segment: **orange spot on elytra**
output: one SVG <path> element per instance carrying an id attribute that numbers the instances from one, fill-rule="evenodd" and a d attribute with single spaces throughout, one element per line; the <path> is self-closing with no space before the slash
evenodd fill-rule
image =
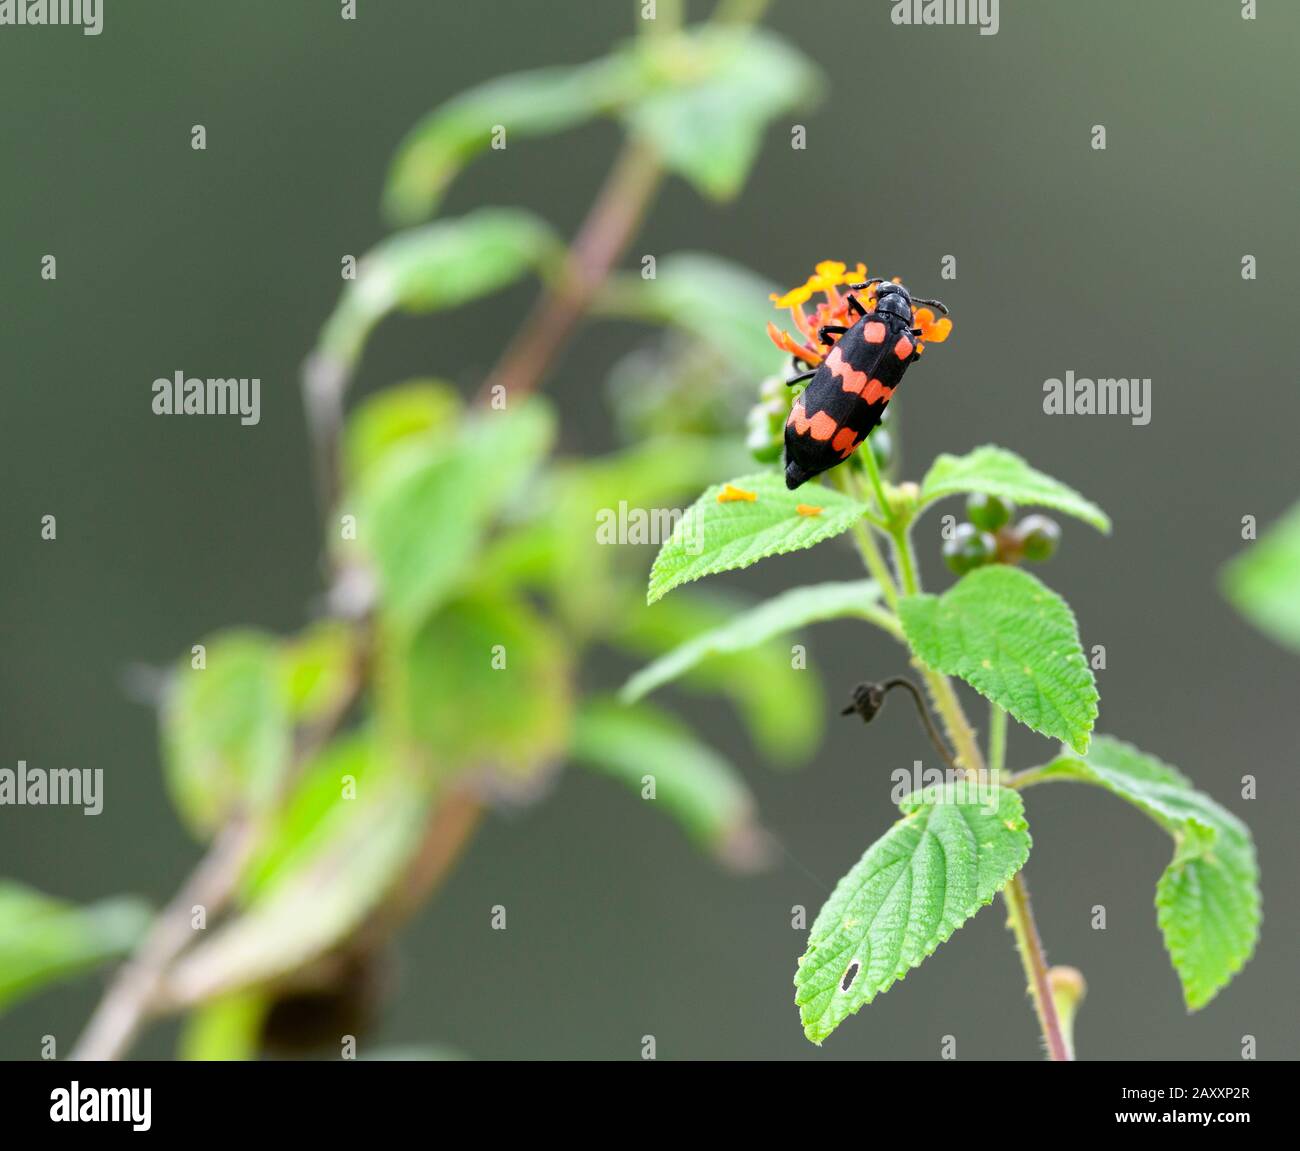
<path id="1" fill-rule="evenodd" d="M 810 433 L 813 439 L 821 441 L 829 440 L 835 434 L 838 424 L 826 411 L 819 411 L 810 418 Z"/>
<path id="2" fill-rule="evenodd" d="M 841 380 L 843 390 L 852 394 L 860 394 L 869 381 L 866 374 L 853 368 L 845 361 L 841 348 L 837 344 L 827 357 L 824 365 L 829 368 L 833 375 Z"/>
<path id="3" fill-rule="evenodd" d="M 787 426 L 793 426 L 796 434 L 801 435 L 807 434 L 811 423 L 806 414 L 806 410 L 802 402 L 796 401 L 793 405 L 787 422 Z"/>
<path id="4" fill-rule="evenodd" d="M 905 360 L 911 355 L 913 348 L 911 341 L 905 336 L 901 336 L 894 347 L 894 351 L 897 357 L 901 360 Z"/>
<path id="5" fill-rule="evenodd" d="M 752 502 L 757 500 L 756 493 L 735 487 L 735 486 L 727 482 L 717 497 L 717 502 L 724 503 L 742 501 Z"/>
<path id="6" fill-rule="evenodd" d="M 874 404 L 881 402 L 887 402 L 892 396 L 894 389 L 886 386 L 878 378 L 872 378 L 862 393 L 862 399 L 868 403 Z"/>
<path id="7" fill-rule="evenodd" d="M 831 447 L 838 451 L 844 452 L 847 449 L 851 448 L 856 441 L 856 434 L 852 428 L 846 426 L 840 429 L 833 439 Z"/>
<path id="8" fill-rule="evenodd" d="M 823 508 L 819 506 L 809 505 L 800 503 L 796 507 L 796 512 L 802 516 L 817 516 L 822 512 Z"/>
<path id="9" fill-rule="evenodd" d="M 872 344 L 879 344 L 883 342 L 886 334 L 886 326 L 882 323 L 878 321 L 872 321 L 865 324 L 863 330 L 863 337 L 866 342 Z"/>

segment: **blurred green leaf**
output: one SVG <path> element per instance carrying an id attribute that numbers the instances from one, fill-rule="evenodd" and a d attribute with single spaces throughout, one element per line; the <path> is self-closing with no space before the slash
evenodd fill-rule
<path id="1" fill-rule="evenodd" d="M 670 37 L 643 37 L 635 48 L 658 81 L 647 93 L 629 105 L 624 115 L 631 129 L 655 146 L 667 166 L 689 180 L 700 192 L 715 199 L 729 199 L 739 192 L 761 145 L 763 131 L 770 121 L 811 99 L 819 88 L 817 72 L 809 60 L 779 37 L 757 28 L 712 26 Z"/>
<path id="2" fill-rule="evenodd" d="M 993 445 L 984 445 L 961 457 L 943 454 L 936 459 L 923 480 L 920 499 L 923 504 L 961 493 L 982 493 L 1027 506 L 1043 506 L 1074 516 L 1106 533 L 1110 532 L 1111 522 L 1102 510 L 1070 487 L 1036 470 L 1016 454 Z"/>
<path id="3" fill-rule="evenodd" d="M 754 821 L 755 803 L 744 781 L 731 764 L 669 716 L 645 704 L 621 705 L 612 700 L 598 699 L 585 702 L 576 718 L 572 756 L 580 764 L 622 781 L 641 797 L 658 804 L 700 845 L 738 866 L 754 866 L 761 860 L 762 837 Z M 646 791 L 652 784 L 653 797 Z"/>
<path id="4" fill-rule="evenodd" d="M 662 546 L 650 574 L 647 602 L 654 603 L 676 587 L 708 575 L 745 568 L 764 558 L 807 548 L 850 529 L 865 513 L 867 507 L 827 487 L 799 492 L 787 491 L 783 478 L 772 471 L 741 476 L 729 484 L 710 486 L 679 521 L 670 539 Z"/>
<path id="5" fill-rule="evenodd" d="M 800 762 L 815 749 L 821 737 L 825 711 L 821 680 L 814 666 L 795 667 L 789 645 L 773 638 L 730 651 L 714 650 L 682 672 L 681 686 L 689 690 L 719 694 L 733 702 L 755 744 L 767 758 L 786 764 Z M 625 610 L 622 629 L 610 636 L 611 642 L 644 658 L 684 649 L 697 637 L 721 633 L 732 620 L 754 610 L 753 602 L 711 590 L 698 589 L 665 599 L 649 609 L 639 598 Z"/>
<path id="6" fill-rule="evenodd" d="M 395 1062 L 400 1061 L 464 1061 L 467 1057 L 458 1050 L 449 1047 L 425 1044 L 384 1047 L 372 1050 L 364 1050 L 356 1056 L 359 1061 Z"/>
<path id="7" fill-rule="evenodd" d="M 535 771 L 559 760 L 568 742 L 572 707 L 571 671 L 567 649 L 553 629 L 522 599 L 477 595 L 449 602 L 405 643 L 383 645 L 377 677 L 388 734 L 422 748 L 434 774 L 441 779 L 465 769 L 490 769 L 503 784 L 527 782 Z"/>
<path id="8" fill-rule="evenodd" d="M 290 973 L 350 936 L 391 890 L 421 842 L 430 807 L 426 780 L 364 731 L 339 738 L 313 761 L 284 813 L 268 827 L 265 841 L 246 872 L 242 889 L 243 912 L 217 929 L 176 963 L 167 986 L 168 994 L 184 1004 L 228 994 Z"/>
<path id="9" fill-rule="evenodd" d="M 546 517 L 552 534 L 550 589 L 558 612 L 572 629 L 584 637 L 620 627 L 628 608 L 641 600 L 633 580 L 639 582 L 649 555 L 648 547 L 669 535 L 678 503 L 721 474 L 727 474 L 736 461 L 735 442 L 704 437 L 661 436 L 605 456 L 583 460 L 566 460 L 555 470 L 546 503 Z"/>
<path id="10" fill-rule="evenodd" d="M 311 723 L 330 716 L 345 705 L 354 688 L 357 671 L 356 642 L 351 629 L 341 621 L 325 620 L 313 625 L 284 645 L 281 656 L 282 674 L 284 678 L 290 717 L 295 724 Z"/>
<path id="11" fill-rule="evenodd" d="M 774 315 L 769 295 L 774 285 L 741 266 L 705 252 L 683 252 L 665 256 L 656 263 L 654 279 L 645 279 L 637 274 L 626 274 L 612 283 L 596 304 L 600 312 L 678 327 L 709 345 L 753 385 L 780 365 L 781 354 L 766 336 L 766 325 Z"/>
<path id="12" fill-rule="evenodd" d="M 634 701 L 696 667 L 703 661 L 720 654 L 742 652 L 815 622 L 847 617 L 871 620 L 879 617 L 880 588 L 872 580 L 826 583 L 792 589 L 733 616 L 719 626 L 699 634 L 632 676 L 620 693 L 625 701 Z"/>
<path id="13" fill-rule="evenodd" d="M 261 1029 L 268 1007 L 265 996 L 258 992 L 246 992 L 221 997 L 198 1007 L 185 1019 L 178 1043 L 178 1058 L 187 1061 L 246 1061 L 256 1059 L 260 1049 Z"/>
<path id="14" fill-rule="evenodd" d="M 322 331 L 318 350 L 326 360 L 346 366 L 355 364 L 374 325 L 392 312 L 422 313 L 458 306 L 504 287 L 560 255 L 560 244 L 551 229 L 534 215 L 519 209 L 483 208 L 458 219 L 441 221 L 386 238 L 358 263 L 356 280 L 349 282 Z"/>
<path id="15" fill-rule="evenodd" d="M 929 667 L 943 674 L 958 676 L 1032 730 L 1067 743 L 1083 754 L 1098 713 L 1098 695 L 1093 675 L 1083 652 L 1073 612 L 1062 598 L 1030 574 L 1014 567 L 998 565 L 973 570 L 941 596 L 925 595 L 907 596 L 899 603 L 899 615 L 911 649 Z"/>
<path id="16" fill-rule="evenodd" d="M 347 424 L 344 447 L 344 469 L 347 485 L 352 488 L 395 447 L 425 438 L 440 440 L 450 437 L 464 408 L 464 403 L 452 385 L 436 380 L 417 380 L 388 388 L 366 399 L 350 416 Z"/>
<path id="17" fill-rule="evenodd" d="M 502 76 L 477 86 L 449 100 L 422 119 L 402 142 L 389 173 L 384 195 L 386 214 L 397 223 L 409 224 L 432 214 L 455 175 L 490 144 L 495 127 L 504 127 L 507 141 L 560 131 L 615 109 L 642 88 L 645 80 L 632 56 L 622 52 L 578 66 L 548 68 Z"/>
<path id="18" fill-rule="evenodd" d="M 14 881 L 0 880 L 0 1013 L 19 1000 L 52 984 L 129 953 L 143 936 L 150 923 L 151 911 L 143 901 L 126 897 L 109 899 L 84 907 L 53 898 Z"/>
<path id="19" fill-rule="evenodd" d="M 503 411 L 485 411 L 465 420 L 460 438 L 448 444 L 423 439 L 394 448 L 365 477 L 356 494 L 359 546 L 372 558 L 379 578 L 381 613 L 389 627 L 405 633 L 417 628 L 470 575 L 485 530 L 547 453 L 554 434 L 554 421 L 549 409 L 536 399 L 523 404 Z"/>
<path id="20" fill-rule="evenodd" d="M 1228 564 L 1224 571 L 1223 586 L 1231 603 L 1259 629 L 1290 648 L 1300 651 L 1300 503 L 1289 510 L 1280 522 Z"/>
<path id="21" fill-rule="evenodd" d="M 194 668 L 191 658 L 183 660 L 162 710 L 162 745 L 165 773 L 172 798 L 189 827 L 205 836 L 238 811 L 264 811 L 275 801 L 283 774 L 289 768 L 292 744 L 291 675 L 286 675 L 280 645 L 273 637 L 250 631 L 227 631 L 210 637 L 206 643 L 205 668 Z"/>

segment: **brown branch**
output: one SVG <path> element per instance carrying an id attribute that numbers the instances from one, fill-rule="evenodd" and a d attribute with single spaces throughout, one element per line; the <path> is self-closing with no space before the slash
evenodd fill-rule
<path id="1" fill-rule="evenodd" d="M 255 841 L 251 822 L 235 821 L 222 828 L 207 854 L 166 908 L 154 920 L 145 941 L 118 972 L 71 1053 L 72 1060 L 113 1060 L 121 1057 L 136 1038 L 150 1010 L 168 967 L 195 935 L 192 925 L 193 908 L 199 904 L 211 918 L 227 905 Z"/>
<path id="2" fill-rule="evenodd" d="M 526 395 L 538 384 L 577 325 L 636 232 L 662 177 L 661 165 L 648 145 L 633 141 L 625 145 L 573 241 L 557 283 L 545 292 L 481 387 L 480 401 L 488 401 L 500 386 L 510 398 Z"/>

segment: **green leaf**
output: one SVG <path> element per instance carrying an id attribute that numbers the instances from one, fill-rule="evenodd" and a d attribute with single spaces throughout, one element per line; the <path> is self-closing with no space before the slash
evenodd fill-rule
<path id="1" fill-rule="evenodd" d="M 730 700 L 740 715 L 755 745 L 770 759 L 788 765 L 804 760 L 818 746 L 824 725 L 825 711 L 821 679 L 813 665 L 794 667 L 789 644 L 773 639 L 730 651 L 716 651 L 682 672 L 681 687 L 692 691 L 721 694 Z M 627 604 L 621 629 L 609 635 L 610 642 L 643 658 L 674 652 L 703 634 L 719 632 L 730 620 L 753 609 L 752 601 L 713 590 L 699 589 L 663 600 L 649 609 L 640 601 Z"/>
<path id="2" fill-rule="evenodd" d="M 1300 651 L 1300 504 L 1296 504 L 1263 538 L 1249 544 L 1248 549 L 1229 563 L 1224 572 L 1224 588 L 1229 599 L 1237 609 L 1259 629 L 1290 648 Z"/>
<path id="3" fill-rule="evenodd" d="M 742 374 L 758 379 L 771 374 L 780 363 L 780 355 L 766 335 L 766 326 L 773 314 L 770 295 L 774 285 L 744 267 L 704 252 L 681 252 L 658 259 L 653 280 L 630 274 L 612 283 L 597 303 L 598 311 L 678 327 L 715 349 Z"/>
<path id="4" fill-rule="evenodd" d="M 547 68 L 494 78 L 451 99 L 422 119 L 402 142 L 390 170 L 384 194 L 386 214 L 397 223 L 408 224 L 432 214 L 450 182 L 467 163 L 490 145 L 495 127 L 504 127 L 507 141 L 560 131 L 617 108 L 643 87 L 644 79 L 632 58 L 624 52 L 612 56 L 576 66 Z"/>
<path id="5" fill-rule="evenodd" d="M 394 448 L 423 439 L 442 441 L 451 435 L 464 408 L 463 401 L 451 385 L 435 380 L 419 380 L 388 388 L 366 399 L 349 417 L 344 444 L 344 470 L 348 487 L 356 486 L 365 474 L 387 457 Z"/>
<path id="6" fill-rule="evenodd" d="M 403 645 L 392 645 L 382 654 L 379 672 L 383 714 L 403 740 L 422 748 L 433 771 L 441 778 L 466 769 L 491 769 L 503 784 L 529 782 L 535 772 L 559 760 L 568 744 L 572 707 L 572 673 L 567 649 L 561 637 L 523 599 L 482 594 L 450 602 Z"/>
<path id="7" fill-rule="evenodd" d="M 695 668 L 702 662 L 717 655 L 742 652 L 812 623 L 838 618 L 853 617 L 871 620 L 879 617 L 880 588 L 873 580 L 818 584 L 789 590 L 731 617 L 718 627 L 694 637 L 633 675 L 622 689 L 621 696 L 627 702 L 635 701 Z"/>
<path id="8" fill-rule="evenodd" d="M 394 888 L 421 842 L 430 809 L 425 778 L 382 747 L 367 730 L 337 739 L 312 762 L 287 809 L 276 819 L 246 871 L 241 886 L 243 913 L 218 928 L 177 962 L 167 984 L 167 994 L 184 1005 L 236 992 L 293 972 L 351 935 Z"/>
<path id="9" fill-rule="evenodd" d="M 352 629 L 338 620 L 326 620 L 312 626 L 286 644 L 281 654 L 282 672 L 290 717 L 295 724 L 309 724 L 333 715 L 344 706 L 354 691 L 359 655 Z"/>
<path id="10" fill-rule="evenodd" d="M 1174 837 L 1175 855 L 1158 882 L 1156 896 L 1158 922 L 1190 1010 L 1205 1006 L 1254 953 L 1261 919 L 1258 870 L 1252 837 L 1244 822 L 1197 789 L 1176 769 L 1116 739 L 1098 735 L 1085 759 L 1065 756 L 1033 772 L 1040 779 L 1061 778 L 1097 784 L 1139 808 Z"/>
<path id="11" fill-rule="evenodd" d="M 923 662 L 941 674 L 958 676 L 1032 730 L 1063 741 L 1083 754 L 1098 712 L 1097 688 L 1079 639 L 1075 617 L 1066 602 L 1030 574 L 1014 567 L 999 565 L 976 569 L 941 596 L 923 595 L 904 597 L 898 611 L 908 643 Z"/>
<path id="12" fill-rule="evenodd" d="M 760 29 L 735 27 L 709 27 L 678 36 L 642 38 L 637 45 L 647 68 L 665 81 L 629 106 L 624 116 L 632 130 L 652 143 L 667 166 L 685 177 L 702 193 L 720 201 L 734 197 L 742 187 L 760 147 L 763 130 L 770 121 L 797 106 L 809 102 L 819 88 L 815 66 L 782 39 Z"/>
<path id="13" fill-rule="evenodd" d="M 461 437 L 449 444 L 422 439 L 393 449 L 367 476 L 357 492 L 357 543 L 372 559 L 378 575 L 381 609 L 387 623 L 398 632 L 408 632 L 419 626 L 469 575 L 487 526 L 517 491 L 546 454 L 554 435 L 554 421 L 548 408 L 535 400 L 511 409 L 482 413 L 467 421 Z"/>
<path id="14" fill-rule="evenodd" d="M 246 1061 L 256 1059 L 261 1046 L 261 1031 L 269 1006 L 267 998 L 258 991 L 224 996 L 199 1006 L 184 1022 L 178 1044 L 178 1058 L 188 1061 Z"/>
<path id="15" fill-rule="evenodd" d="M 1108 534 L 1111 527 L 1110 520 L 1101 509 L 1068 486 L 1036 470 L 1014 453 L 992 445 L 984 445 L 961 457 L 944 454 L 937 458 L 923 480 L 920 496 L 921 505 L 959 493 L 979 493 L 1011 500 L 1022 505 L 1047 507 L 1075 517 Z"/>
<path id="16" fill-rule="evenodd" d="M 806 1036 L 819 1045 L 838 1025 L 918 965 L 999 892 L 1026 863 L 1031 845 L 1021 799 L 1014 791 L 958 782 L 917 792 L 900 805 L 906 815 L 868 849 L 861 859 L 840 881 L 814 923 L 795 978 L 796 995 Z"/>
<path id="17" fill-rule="evenodd" d="M 144 901 L 125 897 L 109 899 L 84 907 L 53 898 L 13 881 L 0 880 L 0 1013 L 22 998 L 55 983 L 130 952 L 146 932 L 152 914 Z"/>
<path id="18" fill-rule="evenodd" d="M 458 306 L 507 286 L 525 274 L 557 258 L 560 244 L 550 228 L 532 214 L 519 209 L 483 208 L 458 219 L 441 221 L 388 237 L 358 262 L 356 280 L 350 281 L 322 331 L 318 350 L 326 360 L 349 367 L 356 362 L 372 329 L 381 319 L 395 311 L 422 313 Z"/>
<path id="19" fill-rule="evenodd" d="M 230 631 L 211 637 L 206 643 L 205 667 L 196 669 L 188 658 L 177 669 L 175 686 L 162 709 L 161 734 L 165 773 L 171 795 L 186 823 L 200 835 L 207 835 L 238 811 L 264 811 L 275 802 L 283 775 L 290 765 L 292 745 L 291 682 L 278 642 L 270 636 L 248 631 Z"/>
<path id="20" fill-rule="evenodd" d="M 653 804 L 662 806 L 697 843 L 735 865 L 754 865 L 763 843 L 754 821 L 755 806 L 751 793 L 735 768 L 715 751 L 697 740 L 691 731 L 662 712 L 647 705 L 624 706 L 612 700 L 598 699 L 586 702 L 576 717 L 572 750 L 574 761 L 617 779 L 645 799 L 649 779 L 654 783 Z"/>
<path id="21" fill-rule="evenodd" d="M 650 575 L 647 603 L 653 603 L 674 588 L 712 574 L 745 568 L 766 557 L 804 549 L 848 530 L 867 510 L 866 506 L 832 490 L 823 488 L 798 493 L 787 490 L 782 476 L 770 472 L 741 476 L 728 486 L 755 495 L 755 499 L 718 500 L 727 485 L 711 486 L 679 520 L 670 538 L 661 548 Z M 818 506 L 822 511 L 811 515 L 799 514 L 799 506 Z"/>

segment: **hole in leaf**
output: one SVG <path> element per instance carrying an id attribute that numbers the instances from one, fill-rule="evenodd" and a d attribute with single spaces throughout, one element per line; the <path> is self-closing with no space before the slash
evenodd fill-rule
<path id="1" fill-rule="evenodd" d="M 860 969 L 860 963 L 855 960 L 846 971 L 841 981 L 840 987 L 842 992 L 847 992 L 853 983 Z"/>

